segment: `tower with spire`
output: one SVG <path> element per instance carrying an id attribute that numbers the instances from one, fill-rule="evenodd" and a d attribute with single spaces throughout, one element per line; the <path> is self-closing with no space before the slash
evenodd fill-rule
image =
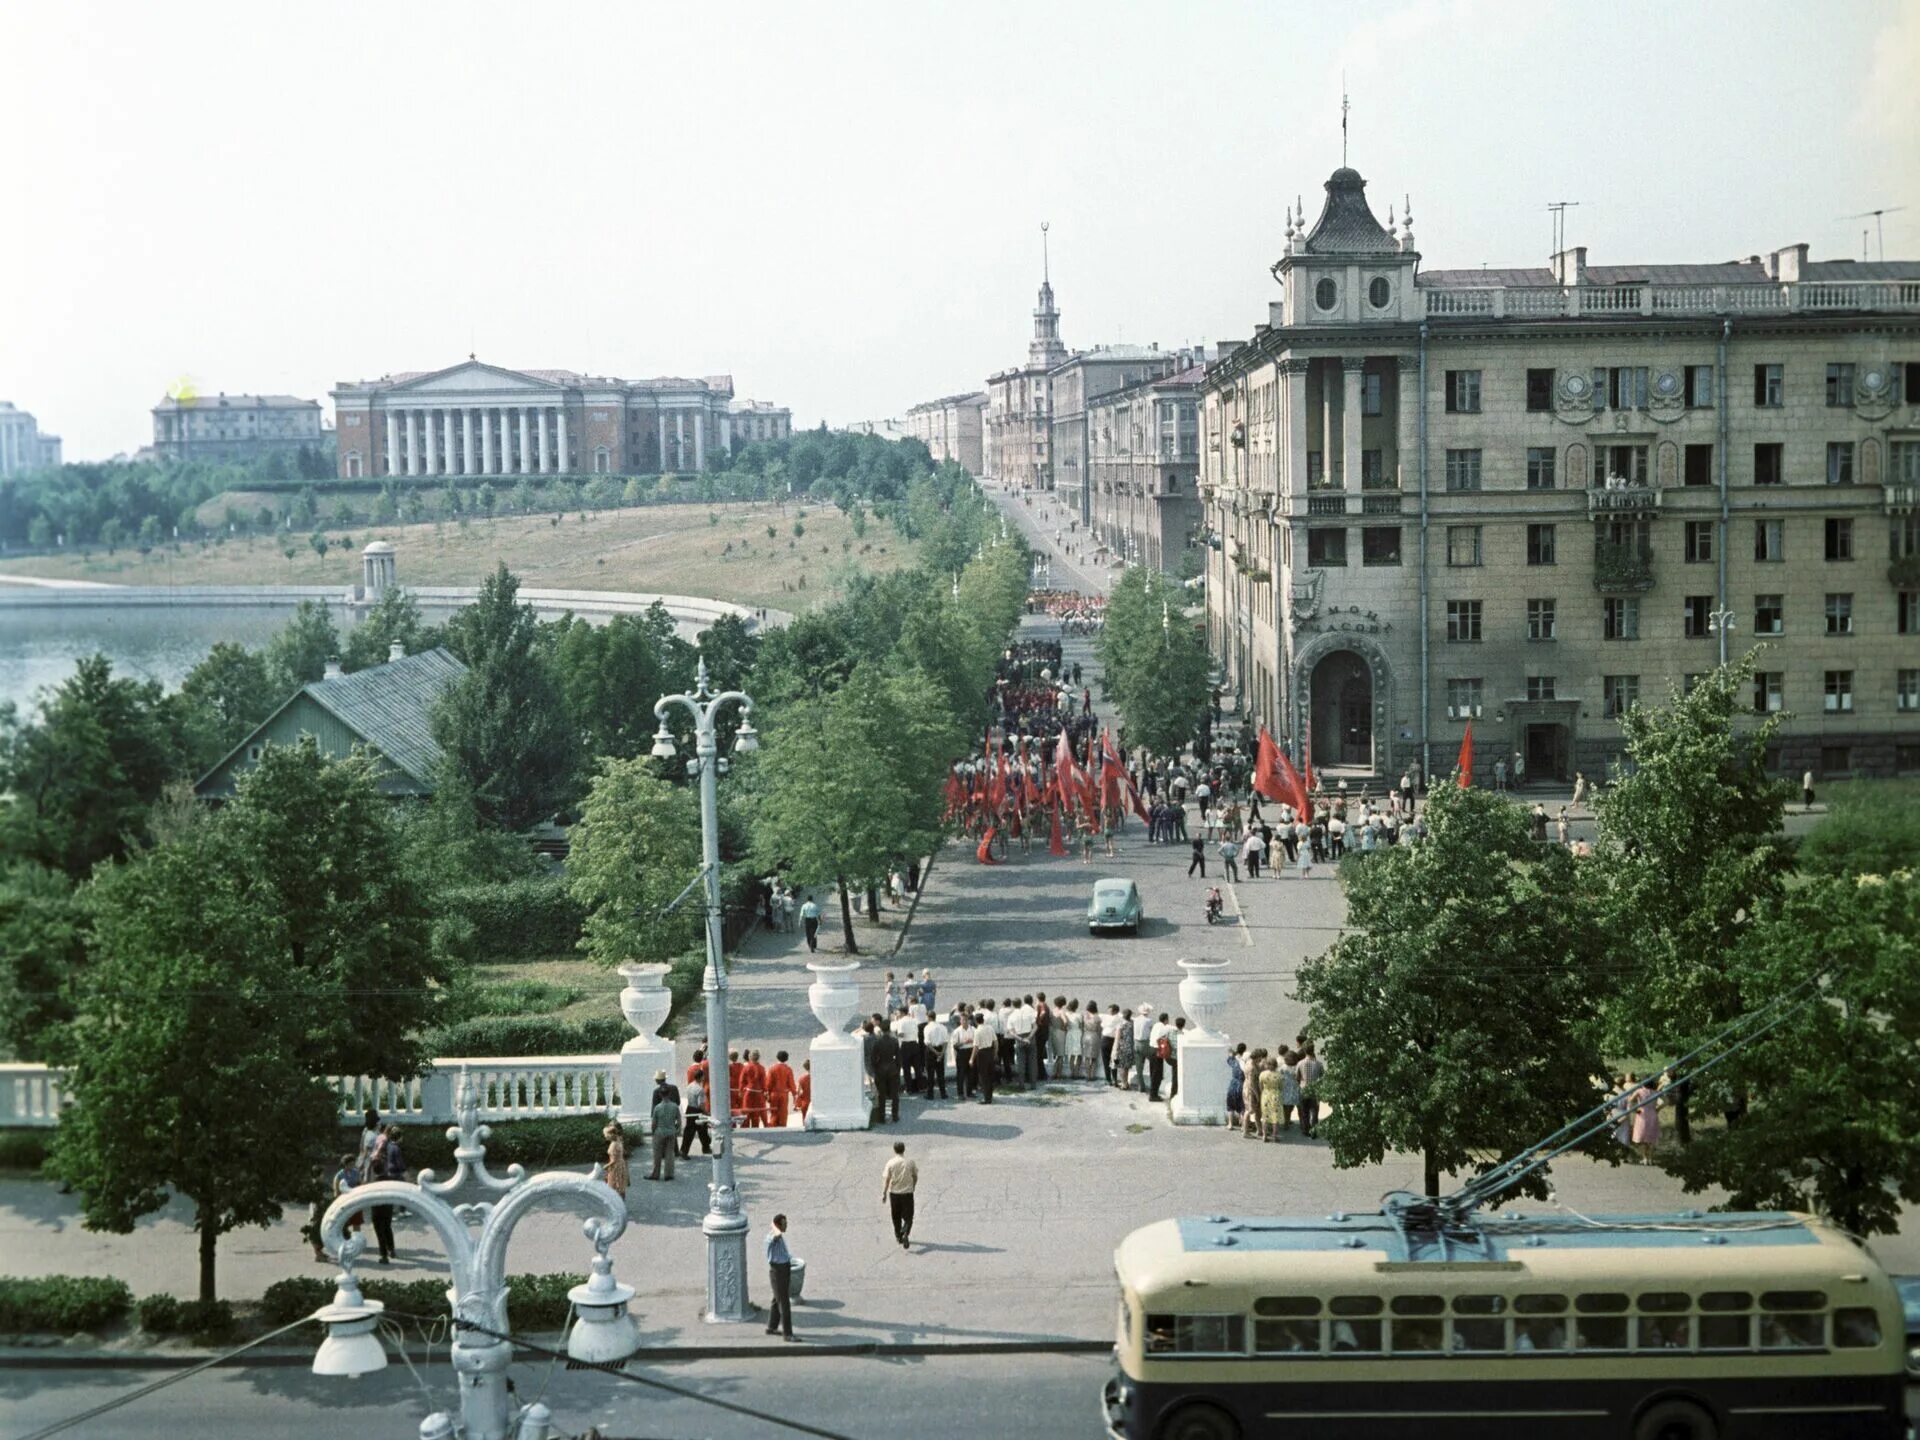
<path id="1" fill-rule="evenodd" d="M 1059 335 L 1059 316 L 1050 282 L 1050 258 L 1048 246 L 1049 223 L 1043 221 L 1041 227 L 1043 246 L 1043 281 L 1038 293 L 1038 305 L 1033 313 L 1034 329 L 1029 351 L 1029 367 L 1043 371 L 1049 370 L 1067 359 L 1068 353 Z"/>

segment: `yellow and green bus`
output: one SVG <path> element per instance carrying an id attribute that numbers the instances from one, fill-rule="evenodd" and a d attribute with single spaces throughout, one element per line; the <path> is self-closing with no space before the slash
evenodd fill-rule
<path id="1" fill-rule="evenodd" d="M 1867 1251 L 1818 1217 L 1795 1213 L 1709 1213 L 1633 1216 L 1491 1213 L 1422 1226 L 1391 1205 L 1382 1211 L 1311 1218 L 1185 1218 L 1162 1221 L 1129 1234 L 1114 1255 L 1121 1290 L 1115 1372 L 1102 1397 L 1108 1430 L 1118 1440 L 1253 1440 L 1271 1435 L 1326 1440 L 1490 1440 L 1501 1436 L 1607 1440 L 1902 1440 L 1906 1436 L 1903 1314 L 1894 1286 Z"/>

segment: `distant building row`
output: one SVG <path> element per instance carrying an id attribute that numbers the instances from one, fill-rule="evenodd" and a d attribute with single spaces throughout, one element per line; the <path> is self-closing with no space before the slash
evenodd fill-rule
<path id="1" fill-rule="evenodd" d="M 0 401 L 0 478 L 24 474 L 39 469 L 59 466 L 62 462 L 62 442 L 58 436 L 41 433 L 34 414 L 18 409 L 12 402 Z"/>

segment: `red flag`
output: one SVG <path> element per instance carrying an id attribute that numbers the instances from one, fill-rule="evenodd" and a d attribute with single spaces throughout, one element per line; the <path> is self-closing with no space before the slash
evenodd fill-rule
<path id="1" fill-rule="evenodd" d="M 1263 726 L 1259 731 L 1252 788 L 1263 798 L 1278 803 L 1288 799 L 1288 793 L 1279 770 L 1280 750 L 1269 733 Z"/>
<path id="2" fill-rule="evenodd" d="M 1113 743 L 1109 731 L 1102 730 L 1102 750 L 1103 766 L 1111 767 L 1117 783 L 1116 802 L 1123 796 L 1126 804 L 1143 822 L 1148 820 L 1148 813 L 1140 797 L 1138 787 Z"/>
<path id="3" fill-rule="evenodd" d="M 989 826 L 976 851 L 977 860 L 984 865 L 996 865 L 1000 863 L 991 857 L 990 850 L 994 837 L 997 832 L 997 827 Z"/>
<path id="4" fill-rule="evenodd" d="M 1053 856 L 1064 857 L 1069 853 L 1063 837 L 1060 806 L 1056 799 L 1050 807 L 1051 821 L 1049 851 Z"/>
<path id="5" fill-rule="evenodd" d="M 988 794 L 989 806 L 996 816 L 1003 810 L 1005 802 L 1005 769 L 1000 753 L 996 750 L 989 761 L 991 767 Z"/>
<path id="6" fill-rule="evenodd" d="M 1459 774 L 1459 783 L 1462 788 L 1470 788 L 1472 783 L 1473 759 L 1473 739 L 1471 722 L 1469 719 L 1465 732 L 1456 763 Z"/>
<path id="7" fill-rule="evenodd" d="M 1276 753 L 1283 783 L 1286 793 L 1284 798 L 1293 805 L 1296 815 L 1310 816 L 1311 812 L 1307 791 L 1298 772 L 1285 752 L 1276 746 Z"/>
<path id="8" fill-rule="evenodd" d="M 949 819 L 965 806 L 965 793 L 957 775 L 951 769 L 944 789 L 945 803 L 945 817 Z"/>

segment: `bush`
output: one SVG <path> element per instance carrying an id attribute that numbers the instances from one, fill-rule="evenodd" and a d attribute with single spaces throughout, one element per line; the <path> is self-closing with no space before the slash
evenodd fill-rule
<path id="1" fill-rule="evenodd" d="M 0 1278 L 0 1333 L 67 1333 L 104 1328 L 126 1315 L 134 1302 L 129 1286 L 116 1279 L 57 1275 L 33 1279 Z"/>
<path id="2" fill-rule="evenodd" d="M 493 884 L 447 888 L 436 897 L 440 920 L 461 932 L 465 958 L 472 960 L 515 959 L 572 952 L 576 947 L 585 915 L 558 877 L 535 877 Z"/>
<path id="3" fill-rule="evenodd" d="M 261 1317 L 271 1325 L 282 1325 L 312 1314 L 316 1310 L 331 1302 L 335 1288 L 333 1280 L 310 1276 L 300 1276 L 276 1282 L 268 1287 L 261 1300 Z"/>
<path id="4" fill-rule="evenodd" d="M 235 1318 L 230 1301 L 216 1300 L 211 1302 L 183 1301 L 170 1294 L 155 1294 L 143 1298 L 138 1302 L 137 1311 L 141 1328 L 151 1334 L 163 1336 L 185 1334 L 197 1339 L 217 1340 L 231 1335 L 235 1327 Z"/>
<path id="5" fill-rule="evenodd" d="M 486 1142 L 488 1167 L 497 1173 L 518 1162 L 531 1172 L 559 1166 L 580 1167 L 605 1159 L 607 1143 L 602 1134 L 610 1116 L 586 1115 L 537 1120 L 493 1122 Z M 454 1142 L 447 1139 L 443 1127 L 405 1126 L 403 1133 L 403 1151 L 413 1172 L 429 1167 L 444 1177 L 455 1169 Z M 643 1153 L 643 1138 L 630 1132 L 626 1140 L 630 1155 Z"/>
<path id="6" fill-rule="evenodd" d="M 17 1130 L 0 1130 L 0 1169 L 39 1171 L 47 1158 L 53 1129 L 21 1129 Z"/>
<path id="7" fill-rule="evenodd" d="M 621 1015 L 608 1015 L 573 1022 L 540 1016 L 482 1016 L 441 1027 L 427 1038 L 434 1056 L 520 1057 L 534 1055 L 585 1055 L 606 1054 L 618 1051 L 632 1035 L 632 1029 Z"/>
<path id="8" fill-rule="evenodd" d="M 1920 785 L 1897 781 L 1872 781 L 1833 786 L 1827 817 L 1801 841 L 1798 854 L 1801 867 L 1813 873 L 1840 876 L 1890 873 L 1896 870 L 1920 867 Z"/>
<path id="9" fill-rule="evenodd" d="M 563 1327 L 568 1311 L 567 1290 L 585 1280 L 583 1275 L 549 1274 L 508 1276 L 509 1324 L 517 1334 L 555 1333 Z M 366 1298 L 382 1302 L 392 1314 L 438 1318 L 448 1312 L 446 1278 L 401 1281 L 362 1276 L 360 1285 Z M 290 1324 L 332 1301 L 334 1281 L 304 1275 L 274 1283 L 265 1293 L 261 1302 L 262 1319 L 273 1325 Z M 155 1301 L 172 1297 L 148 1297 Z"/>

